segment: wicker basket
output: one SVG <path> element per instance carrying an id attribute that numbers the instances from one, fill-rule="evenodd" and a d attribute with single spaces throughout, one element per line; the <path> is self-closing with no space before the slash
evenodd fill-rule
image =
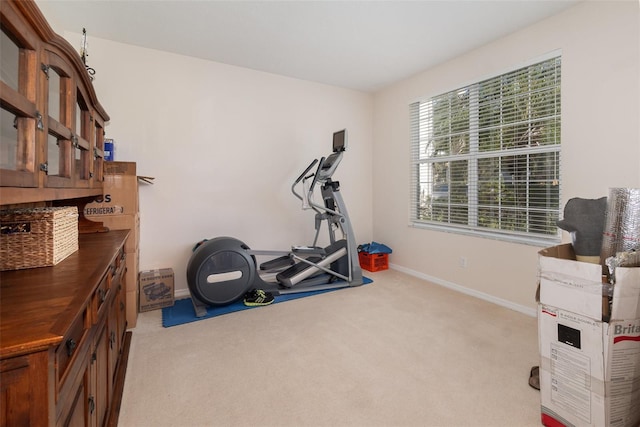
<path id="1" fill-rule="evenodd" d="M 0 271 L 50 266 L 56 265 L 78 249 L 78 214 L 77 207 L 50 207 L 46 208 L 39 208 L 0 210 L 0 224 L 1 228 L 0 241 Z"/>

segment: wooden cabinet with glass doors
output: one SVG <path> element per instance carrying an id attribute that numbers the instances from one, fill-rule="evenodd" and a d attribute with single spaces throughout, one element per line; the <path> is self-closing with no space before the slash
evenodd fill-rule
<path id="1" fill-rule="evenodd" d="M 131 333 L 126 331 L 126 260 L 124 248 L 128 230 L 83 234 L 79 240 L 79 249 L 57 266 L 0 272 L 0 422 L 0 426 L 116 426 L 125 377 Z M 33 0 L 0 0 L 0 207 L 23 207 L 67 205 L 77 204 L 79 208 L 79 230 L 82 231 L 82 208 L 86 202 L 103 193 L 104 127 L 109 118 L 97 99 L 92 83 L 78 52 L 53 31 Z M 83 230 L 107 231 L 99 224 Z"/>
<path id="2" fill-rule="evenodd" d="M 54 33 L 33 1 L 1 1 L 0 90 L 1 106 L 0 154 L 0 204 L 5 205 L 87 197 L 102 194 L 104 143 L 104 125 L 110 119 L 98 101 L 92 83 L 78 52 L 65 40 Z"/>

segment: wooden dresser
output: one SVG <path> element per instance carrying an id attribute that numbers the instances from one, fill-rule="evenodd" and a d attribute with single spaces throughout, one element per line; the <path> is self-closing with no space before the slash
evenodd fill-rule
<path id="1" fill-rule="evenodd" d="M 126 259 L 124 247 L 129 231 L 124 230 L 79 235 L 79 250 L 55 266 L 0 272 L 0 426 L 100 426 L 116 424 L 126 368 L 131 333 L 126 331 Z M 101 224 L 86 222 L 82 209 L 86 203 L 103 194 L 105 126 L 110 118 L 97 99 L 90 73 L 77 49 L 53 31 L 33 0 L 1 0 L 0 5 L 0 114 L 0 208 L 23 207 L 78 206 L 80 231 L 104 230 Z"/>
<path id="2" fill-rule="evenodd" d="M 125 281 L 126 260 L 124 246 L 129 230 L 79 235 L 79 250 L 55 266 L 2 272 L 0 276 L 0 381 L 2 393 L 0 404 L 0 426 L 93 426 L 116 425 L 126 366 L 131 332 L 126 332 Z"/>

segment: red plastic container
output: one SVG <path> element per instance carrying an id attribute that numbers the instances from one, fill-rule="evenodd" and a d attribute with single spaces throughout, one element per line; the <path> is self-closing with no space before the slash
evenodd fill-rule
<path id="1" fill-rule="evenodd" d="M 388 269 L 388 254 L 384 253 L 378 253 L 372 254 L 365 252 L 358 252 L 360 266 L 364 269 L 371 272 L 375 272 L 384 270 Z"/>

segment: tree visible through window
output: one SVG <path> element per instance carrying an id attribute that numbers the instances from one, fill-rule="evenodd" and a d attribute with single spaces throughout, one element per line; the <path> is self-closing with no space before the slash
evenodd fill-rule
<path id="1" fill-rule="evenodd" d="M 559 213 L 561 108 L 560 95 L 561 61 L 560 56 L 535 64 L 410 105 L 412 158 L 411 209 L 411 220 L 414 225 L 444 226 L 450 230 L 528 239 L 556 239 L 558 235 L 556 222 Z"/>

